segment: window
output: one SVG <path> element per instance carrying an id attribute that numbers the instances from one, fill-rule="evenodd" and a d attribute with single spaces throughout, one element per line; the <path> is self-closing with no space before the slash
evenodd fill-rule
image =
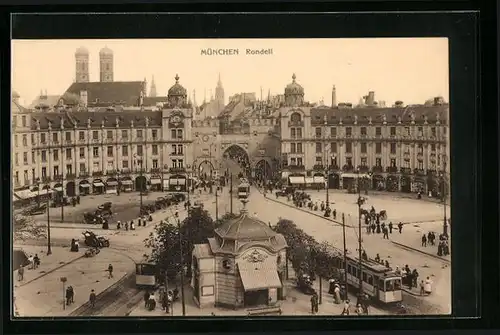
<path id="1" fill-rule="evenodd" d="M 396 143 L 390 143 L 390 153 L 392 154 L 396 154 Z"/>
<path id="2" fill-rule="evenodd" d="M 296 143 L 291 143 L 291 153 L 295 153 L 297 152 L 296 149 Z"/>
<path id="3" fill-rule="evenodd" d="M 290 165 L 296 165 L 296 158 L 291 158 Z"/>
<path id="4" fill-rule="evenodd" d="M 381 127 L 376 127 L 375 130 L 375 135 L 377 136 L 381 136 Z"/>
<path id="5" fill-rule="evenodd" d="M 290 130 L 291 134 L 291 138 L 295 138 L 296 136 L 296 130 L 295 128 L 291 128 Z"/>
<path id="6" fill-rule="evenodd" d="M 123 145 L 122 148 L 122 156 L 128 156 L 128 147 L 127 145 Z"/>
<path id="7" fill-rule="evenodd" d="M 72 152 L 71 148 L 67 148 L 66 151 L 66 159 L 68 160 L 72 159 Z"/>
<path id="8" fill-rule="evenodd" d="M 71 132 L 65 132 L 65 140 L 68 142 L 72 141 L 71 140 Z"/>
<path id="9" fill-rule="evenodd" d="M 396 167 L 396 159 L 392 158 L 391 160 L 390 158 L 390 166 L 392 167 Z"/>
<path id="10" fill-rule="evenodd" d="M 423 127 L 418 127 L 417 132 L 418 130 L 418 136 L 421 137 L 423 136 Z"/>
<path id="11" fill-rule="evenodd" d="M 98 131 L 94 131 L 93 130 L 92 135 L 93 140 L 98 140 Z"/>
<path id="12" fill-rule="evenodd" d="M 53 176 L 59 176 L 59 168 L 58 166 L 54 166 L 53 169 Z"/>
<path id="13" fill-rule="evenodd" d="M 22 116 L 22 127 L 26 127 L 27 125 L 27 121 L 26 116 Z"/>
<path id="14" fill-rule="evenodd" d="M 18 135 L 14 135 L 14 143 L 15 147 L 18 147 Z"/>
<path id="15" fill-rule="evenodd" d="M 29 153 L 25 152 L 23 154 L 23 161 L 24 165 L 28 165 L 28 154 Z"/>
<path id="16" fill-rule="evenodd" d="M 122 163 L 122 168 L 127 169 L 129 168 L 129 162 L 127 160 L 123 160 Z"/>
<path id="17" fill-rule="evenodd" d="M 31 155 L 32 157 L 32 164 L 35 164 L 36 163 L 36 159 L 35 156 L 36 158 L 35 151 L 32 151 Z"/>
<path id="18" fill-rule="evenodd" d="M 361 145 L 361 153 L 367 153 L 367 144 L 366 142 L 362 142 Z"/>
<path id="19" fill-rule="evenodd" d="M 58 161 L 59 159 L 59 151 L 57 150 L 53 150 L 53 159 L 54 161 Z"/>
<path id="20" fill-rule="evenodd" d="M 297 159 L 297 165 L 299 166 L 303 166 L 303 161 L 301 157 L 300 157 L 298 158 Z"/>
<path id="21" fill-rule="evenodd" d="M 93 156 L 94 158 L 98 158 L 99 156 L 99 147 L 93 147 Z"/>
<path id="22" fill-rule="evenodd" d="M 336 153 L 337 151 L 337 144 L 336 142 L 332 142 L 330 145 L 330 149 L 331 153 Z"/>
<path id="23" fill-rule="evenodd" d="M 297 131 L 296 138 L 300 138 L 298 139 L 302 138 L 302 130 L 301 128 L 297 128 L 296 131 Z"/>
<path id="24" fill-rule="evenodd" d="M 141 145 L 137 145 L 137 154 L 138 156 L 142 156 L 143 154 L 143 146 Z"/>
<path id="25" fill-rule="evenodd" d="M 423 165 L 423 161 L 422 160 L 418 160 L 417 163 L 417 167 L 419 170 L 423 170 L 424 169 Z"/>
<path id="26" fill-rule="evenodd" d="M 126 130 L 122 130 L 121 135 L 122 139 L 128 139 L 128 131 Z"/>
<path id="27" fill-rule="evenodd" d="M 381 154 L 381 153 L 382 144 L 380 143 L 376 143 L 375 146 L 375 150 L 376 154 Z"/>
<path id="28" fill-rule="evenodd" d="M 58 141 L 58 133 L 53 133 L 53 142 L 57 143 Z"/>
<path id="29" fill-rule="evenodd" d="M 432 127 L 431 130 L 431 135 L 432 137 L 436 137 L 436 127 Z"/>
<path id="30" fill-rule="evenodd" d="M 405 136 L 410 136 L 411 134 L 411 132 L 410 127 L 406 127 L 405 126 L 404 131 Z"/>
<path id="31" fill-rule="evenodd" d="M 315 130 L 315 137 L 317 138 L 321 138 L 322 136 L 322 129 L 320 127 L 316 127 Z"/>
<path id="32" fill-rule="evenodd" d="M 331 137 L 336 137 L 337 135 L 337 128 L 335 127 L 331 127 L 330 129 L 330 133 Z"/>
<path id="33" fill-rule="evenodd" d="M 158 145 L 152 145 L 152 154 L 154 155 L 158 155 Z"/>
<path id="34" fill-rule="evenodd" d="M 41 155 L 41 160 L 42 162 L 46 162 L 47 160 L 47 154 L 45 150 L 42 150 Z"/>
<path id="35" fill-rule="evenodd" d="M 177 133 L 176 129 L 171 129 L 171 139 L 176 139 Z"/>
<path id="36" fill-rule="evenodd" d="M 375 161 L 375 165 L 379 167 L 382 165 L 381 162 L 381 158 L 376 158 Z"/>
<path id="37" fill-rule="evenodd" d="M 177 139 L 183 139 L 183 131 L 182 129 L 178 129 L 177 132 Z"/>
<path id="38" fill-rule="evenodd" d="M 321 153 L 322 151 L 322 143 L 316 143 L 316 153 Z"/>
<path id="39" fill-rule="evenodd" d="M 34 145 L 35 143 L 35 138 L 34 134 L 31 134 L 31 144 Z"/>
<path id="40" fill-rule="evenodd" d="M 108 130 L 107 133 L 107 139 L 112 139 L 113 137 L 113 132 L 110 130 Z"/>
<path id="41" fill-rule="evenodd" d="M 32 169 L 33 182 L 34 181 L 36 181 L 37 180 L 36 175 L 35 169 Z"/>
<path id="42" fill-rule="evenodd" d="M 99 162 L 93 162 L 93 172 L 98 172 L 100 171 Z"/>
<path id="43" fill-rule="evenodd" d="M 318 165 L 322 165 L 322 157 L 316 157 L 316 161 L 315 164 Z"/>
<path id="44" fill-rule="evenodd" d="M 176 159 L 172 159 L 172 168 L 177 168 L 177 160 Z"/>
<path id="45" fill-rule="evenodd" d="M 80 173 L 85 173 L 86 171 L 86 167 L 85 163 L 80 163 L 79 168 Z"/>
<path id="46" fill-rule="evenodd" d="M 25 183 L 29 183 L 29 177 L 28 170 L 24 170 L 24 174 L 23 172 L 24 177 L 24 181 Z"/>
<path id="47" fill-rule="evenodd" d="M 79 148 L 79 157 L 81 158 L 85 158 L 85 148 Z"/>
<path id="48" fill-rule="evenodd" d="M 40 136 L 40 141 L 42 144 L 46 143 L 46 134 L 44 133 L 43 132 Z"/>
<path id="49" fill-rule="evenodd" d="M 368 285 L 372 285 L 373 287 L 373 276 L 369 275 L 367 277 L 369 278 L 367 278 L 368 280 L 367 281 Z"/>
<path id="50" fill-rule="evenodd" d="M 137 138 L 142 138 L 143 136 L 143 131 L 141 130 L 137 130 L 136 133 Z"/>
<path id="51" fill-rule="evenodd" d="M 82 141 L 85 139 L 85 135 L 84 131 L 79 131 L 79 140 Z"/>
<path id="52" fill-rule="evenodd" d="M 361 160 L 361 166 L 366 167 L 367 165 L 367 159 L 366 157 L 362 157 Z"/>
<path id="53" fill-rule="evenodd" d="M 152 162 L 152 167 L 156 169 L 157 167 L 158 169 L 158 161 L 157 159 L 153 159 Z"/>
<path id="54" fill-rule="evenodd" d="M 352 167 L 352 159 L 351 157 L 347 157 L 346 160 L 346 165 L 350 167 Z"/>
<path id="55" fill-rule="evenodd" d="M 350 127 L 346 127 L 346 137 L 351 137 L 352 135 L 352 128 Z"/>
<path id="56" fill-rule="evenodd" d="M 403 162 L 404 165 L 402 166 L 405 168 L 410 168 L 410 160 L 409 158 L 405 158 Z"/>
<path id="57" fill-rule="evenodd" d="M 390 127 L 390 136 L 396 136 L 396 127 Z"/>
<path id="58" fill-rule="evenodd" d="M 346 153 L 352 153 L 352 144 L 351 142 L 347 142 L 346 145 Z"/>
<path id="59" fill-rule="evenodd" d="M 367 274 L 364 272 L 362 274 L 362 280 L 365 282 L 369 281 L 368 280 Z"/>
<path id="60" fill-rule="evenodd" d="M 423 144 L 418 144 L 418 149 L 417 153 L 419 154 L 423 154 Z"/>
<path id="61" fill-rule="evenodd" d="M 297 143 L 297 153 L 303 153 L 302 147 L 302 143 Z"/>
<path id="62" fill-rule="evenodd" d="M 361 127 L 360 132 L 361 132 L 361 136 L 366 136 L 367 134 L 367 128 L 365 127 Z"/>
<path id="63" fill-rule="evenodd" d="M 177 154 L 179 155 L 183 155 L 183 145 L 177 145 Z"/>
<path id="64" fill-rule="evenodd" d="M 152 130 L 152 136 L 153 140 L 156 140 L 158 137 L 158 131 L 156 130 Z"/>
<path id="65" fill-rule="evenodd" d="M 72 175 L 72 166 L 71 164 L 67 164 L 66 167 L 66 174 L 71 175 Z"/>
<path id="66" fill-rule="evenodd" d="M 46 178 L 47 176 L 47 169 L 46 167 L 42 167 L 41 172 L 42 178 Z"/>
<path id="67" fill-rule="evenodd" d="M 292 114 L 290 118 L 292 122 L 300 122 L 301 120 L 301 116 L 300 114 L 295 112 L 295 113 Z"/>
<path id="68" fill-rule="evenodd" d="M 23 146 L 26 147 L 28 145 L 27 140 L 27 135 L 23 135 L 22 138 Z"/>
<path id="69" fill-rule="evenodd" d="M 113 148 L 112 146 L 108 146 L 107 149 L 107 157 L 113 157 Z"/>
<path id="70" fill-rule="evenodd" d="M 435 144 L 431 144 L 431 152 L 435 152 L 436 150 L 436 145 Z"/>

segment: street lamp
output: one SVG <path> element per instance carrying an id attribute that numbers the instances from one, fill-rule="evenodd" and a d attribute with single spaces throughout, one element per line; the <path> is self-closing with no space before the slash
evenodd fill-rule
<path id="1" fill-rule="evenodd" d="M 443 185 L 442 195 L 443 197 L 443 236 L 448 237 L 448 232 L 447 211 L 447 201 L 446 174 L 446 161 L 443 157 L 443 169 L 441 173 L 441 178 Z"/>
<path id="2" fill-rule="evenodd" d="M 361 218 L 361 206 L 364 204 L 365 200 L 361 195 L 360 180 L 360 171 L 359 166 L 356 171 L 358 176 L 357 180 L 358 196 L 357 200 L 358 210 L 358 246 L 359 268 L 359 292 L 358 299 L 361 299 L 362 293 L 363 293 L 362 288 L 362 241 Z"/>
<path id="3" fill-rule="evenodd" d="M 46 193 L 47 191 L 47 235 L 48 239 L 47 250 L 47 255 L 51 255 L 52 254 L 51 247 L 51 237 L 50 218 L 50 197 L 48 196 L 48 192 L 50 187 L 49 185 L 45 185 L 47 186 Z"/>
<path id="4" fill-rule="evenodd" d="M 184 284 L 184 273 L 183 254 L 182 241 L 181 226 L 181 222 L 180 222 L 178 210 L 176 210 L 175 215 L 175 217 L 177 221 L 178 226 L 180 257 L 180 262 L 181 268 L 180 272 L 181 276 L 181 288 L 182 308 L 182 315 L 184 316 L 186 315 L 185 306 Z"/>

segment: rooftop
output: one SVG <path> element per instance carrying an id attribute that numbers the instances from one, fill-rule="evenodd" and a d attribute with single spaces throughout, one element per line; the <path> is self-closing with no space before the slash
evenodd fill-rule
<path id="1" fill-rule="evenodd" d="M 79 96 L 82 91 L 87 91 L 87 101 L 88 105 L 102 105 L 100 106 L 111 105 L 138 106 L 140 95 L 143 90 L 144 83 L 141 81 L 127 81 L 119 82 L 115 81 L 113 82 L 85 82 L 73 83 L 66 91 L 66 93 L 70 93 Z"/>

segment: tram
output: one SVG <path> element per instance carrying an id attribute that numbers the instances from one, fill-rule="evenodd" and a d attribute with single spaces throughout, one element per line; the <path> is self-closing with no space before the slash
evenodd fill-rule
<path id="1" fill-rule="evenodd" d="M 360 275 L 362 279 L 362 291 L 367 294 L 370 298 L 382 303 L 387 304 L 397 303 L 402 301 L 402 276 L 397 274 L 390 268 L 388 268 L 384 265 L 379 263 L 372 259 L 362 260 L 362 272 L 360 273 L 360 267 L 359 258 L 349 255 L 346 255 L 347 265 L 347 286 L 353 291 L 359 290 Z M 331 246 L 332 250 L 328 250 L 333 257 L 334 261 L 334 267 L 344 270 L 344 259 L 342 251 Z M 345 278 L 338 278 L 343 282 Z"/>
<path id="2" fill-rule="evenodd" d="M 157 268 L 155 264 L 149 263 L 136 263 L 136 286 L 143 288 L 155 288 L 157 285 Z"/>
<path id="3" fill-rule="evenodd" d="M 238 187 L 238 198 L 241 199 L 246 199 L 249 197 L 250 193 L 250 185 L 248 182 L 244 181 L 240 183 Z"/>

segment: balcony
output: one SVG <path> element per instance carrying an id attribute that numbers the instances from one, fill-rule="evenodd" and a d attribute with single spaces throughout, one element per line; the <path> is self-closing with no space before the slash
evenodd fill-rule
<path id="1" fill-rule="evenodd" d="M 383 171 L 383 167 L 381 166 L 373 166 L 372 168 L 372 172 L 377 173 L 382 173 Z"/>
<path id="2" fill-rule="evenodd" d="M 93 140 L 92 138 L 92 143 L 95 144 L 99 144 L 100 142 L 100 140 L 95 138 Z"/>
<path id="3" fill-rule="evenodd" d="M 303 171 L 305 170 L 305 166 L 303 165 L 288 165 L 287 169 L 288 168 L 291 171 Z"/>
<path id="4" fill-rule="evenodd" d="M 90 176 L 89 172 L 83 171 L 79 173 L 79 177 L 82 178 L 86 178 Z"/>
<path id="5" fill-rule="evenodd" d="M 347 164 L 343 166 L 342 169 L 343 172 L 354 172 L 354 166 L 350 165 L 347 165 Z"/>
<path id="6" fill-rule="evenodd" d="M 321 171 L 325 170 L 325 167 L 321 164 L 317 164 L 313 166 L 313 170 L 316 171 Z"/>
<path id="7" fill-rule="evenodd" d="M 425 176 L 425 171 L 426 170 L 422 169 L 415 168 L 414 170 L 414 174 L 420 176 Z"/>
<path id="8" fill-rule="evenodd" d="M 359 172 L 364 173 L 370 172 L 368 171 L 370 170 L 368 166 L 364 165 L 360 165 L 362 166 L 358 166 Z"/>
<path id="9" fill-rule="evenodd" d="M 64 143 L 67 145 L 69 145 L 73 144 L 72 140 L 70 139 L 66 139 Z"/>
<path id="10" fill-rule="evenodd" d="M 304 121 L 289 121 L 288 123 L 288 127 L 304 127 Z"/>
<path id="11" fill-rule="evenodd" d="M 105 141 L 105 143 L 115 143 L 116 142 L 115 139 L 111 138 L 106 138 Z"/>
<path id="12" fill-rule="evenodd" d="M 151 168 L 150 173 L 161 173 L 162 170 L 159 168 Z"/>
<path id="13" fill-rule="evenodd" d="M 51 177 L 46 176 L 41 178 L 42 183 L 47 184 L 45 183 L 50 183 L 52 181 Z"/>
<path id="14" fill-rule="evenodd" d="M 401 169 L 400 167 L 400 172 L 403 174 L 410 174 L 412 173 L 411 168 L 403 167 Z"/>
<path id="15" fill-rule="evenodd" d="M 183 156 L 184 155 L 183 152 L 173 152 L 169 155 L 174 156 Z"/>
<path id="16" fill-rule="evenodd" d="M 329 168 L 330 171 L 337 171 L 339 170 L 339 166 L 336 164 L 332 164 L 334 165 L 330 165 Z"/>
<path id="17" fill-rule="evenodd" d="M 133 171 L 136 173 L 142 174 L 147 173 L 147 169 L 145 168 L 137 168 Z"/>
<path id="18" fill-rule="evenodd" d="M 104 175 L 102 171 L 94 171 L 93 173 L 92 171 L 92 176 L 95 177 L 102 177 Z"/>
<path id="19" fill-rule="evenodd" d="M 70 173 L 66 174 L 65 178 L 68 180 L 72 180 L 76 178 L 76 175 L 73 173 Z"/>
<path id="20" fill-rule="evenodd" d="M 398 168 L 395 166 L 391 166 L 386 168 L 386 172 L 391 173 L 396 173 L 398 172 Z"/>
<path id="21" fill-rule="evenodd" d="M 54 175 L 53 180 L 57 182 L 62 181 L 63 179 L 63 175 Z"/>
<path id="22" fill-rule="evenodd" d="M 116 170 L 107 170 L 105 174 L 108 176 L 113 176 L 117 174 L 119 172 Z"/>
<path id="23" fill-rule="evenodd" d="M 437 174 L 437 170 L 435 169 L 428 169 L 427 171 L 427 175 L 430 176 L 436 176 Z"/>
<path id="24" fill-rule="evenodd" d="M 294 140 L 299 140 L 303 139 L 303 136 L 301 135 L 297 135 L 289 137 Z"/>
<path id="25" fill-rule="evenodd" d="M 186 169 L 183 167 L 171 167 L 173 168 L 169 168 L 169 172 L 172 173 L 186 173 Z"/>

